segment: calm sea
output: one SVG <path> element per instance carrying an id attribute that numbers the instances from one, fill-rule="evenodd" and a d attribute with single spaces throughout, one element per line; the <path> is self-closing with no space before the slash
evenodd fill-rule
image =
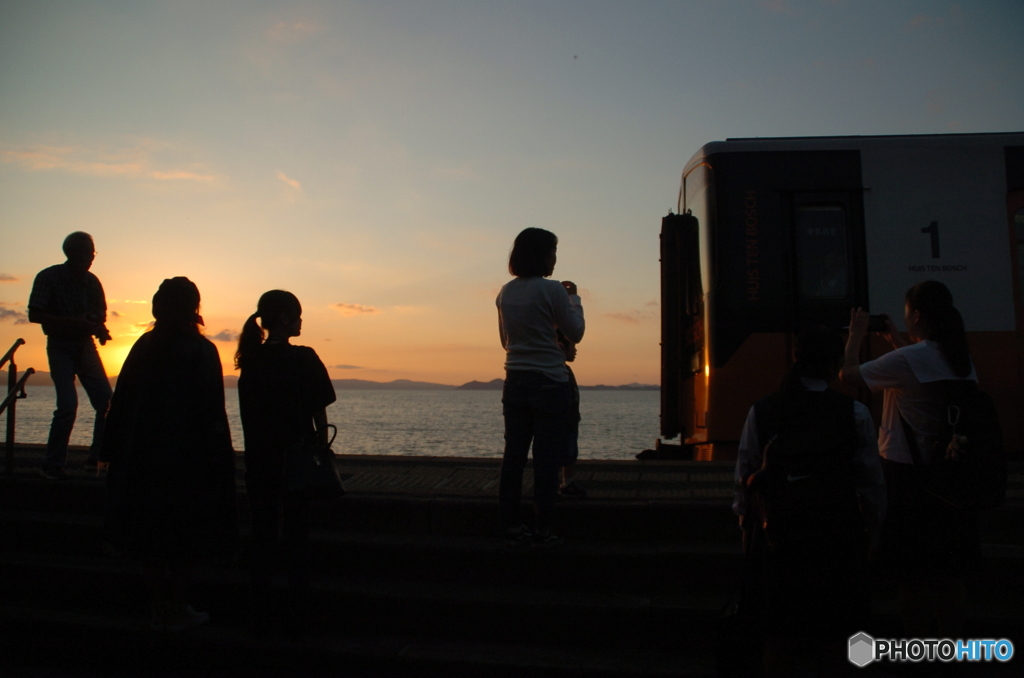
<path id="1" fill-rule="evenodd" d="M 337 402 L 327 409 L 329 420 L 338 427 L 339 433 L 334 448 L 336 452 L 350 454 L 500 457 L 503 449 L 500 391 L 412 390 L 363 391 L 339 389 Z M 659 424 L 659 393 L 655 391 L 583 391 L 581 401 L 580 457 L 587 459 L 631 459 L 638 451 L 653 447 Z M 54 392 L 51 386 L 27 386 L 28 398 L 17 402 L 17 441 L 29 443 L 45 443 L 54 406 Z M 87 446 L 91 441 L 93 413 L 83 389 L 79 388 L 79 412 L 71 443 Z M 226 404 L 235 449 L 243 449 L 243 441 L 236 389 L 226 389 Z"/>

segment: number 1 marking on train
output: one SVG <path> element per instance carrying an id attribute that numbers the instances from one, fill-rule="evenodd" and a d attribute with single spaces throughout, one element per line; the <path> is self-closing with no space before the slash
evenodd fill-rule
<path id="1" fill-rule="evenodd" d="M 921 233 L 926 233 L 931 235 L 931 255 L 934 260 L 940 258 L 939 232 L 937 221 L 932 221 L 929 226 L 921 229 Z"/>

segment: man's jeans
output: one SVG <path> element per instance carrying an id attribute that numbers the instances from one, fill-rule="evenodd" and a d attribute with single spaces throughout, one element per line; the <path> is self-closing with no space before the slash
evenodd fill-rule
<path id="1" fill-rule="evenodd" d="M 77 414 L 78 398 L 75 382 L 76 374 L 85 390 L 95 413 L 95 421 L 89 459 L 94 461 L 98 458 L 105 425 L 105 419 L 112 393 L 110 385 L 92 338 L 74 339 L 48 337 L 47 352 L 51 376 L 56 392 L 56 405 L 47 444 L 45 463 L 50 466 L 63 467 L 66 462 L 68 444 Z"/>
<path id="2" fill-rule="evenodd" d="M 565 442 L 571 397 L 569 382 L 557 382 L 536 371 L 508 370 L 504 384 L 502 401 L 505 426 L 505 446 L 500 475 L 499 502 L 503 527 L 515 527 L 521 524 L 521 501 L 523 474 L 532 441 L 534 468 L 534 502 L 536 517 L 535 529 L 539 532 L 549 531 L 554 505 L 557 497 L 558 473 L 564 457 Z"/>

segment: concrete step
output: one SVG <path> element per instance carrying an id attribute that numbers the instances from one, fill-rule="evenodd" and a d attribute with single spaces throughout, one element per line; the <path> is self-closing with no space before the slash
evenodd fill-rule
<path id="1" fill-rule="evenodd" d="M 68 611 L 46 607 L 0 606 L 0 624 L 5 630 L 5 668 L 13 672 L 24 666 L 32 676 L 137 675 L 328 676 L 344 675 L 356 678 L 388 676 L 429 676 L 518 678 L 524 676 L 559 678 L 572 676 L 703 677 L 714 676 L 713 662 L 707 656 L 689 656 L 676 652 L 657 652 L 624 646 L 599 648 L 552 647 L 547 644 L 442 640 L 414 635 L 385 636 L 339 633 L 333 630 L 316 629 L 297 642 L 278 634 L 256 640 L 245 630 L 212 620 L 209 625 L 180 634 L 153 633 L 146 620 L 134 615 Z"/>
<path id="2" fill-rule="evenodd" d="M 311 533 L 311 559 L 314 573 L 363 575 L 424 581 L 507 582 L 573 589 L 608 589 L 631 593 L 681 590 L 699 581 L 703 587 L 731 590 L 742 571 L 740 543 L 708 543 L 673 541 L 629 543 L 569 539 L 562 548 L 512 548 L 499 537 L 453 537 L 426 535 L 371 534 L 317 528 Z M 4 548 L 53 558 L 98 556 L 104 553 L 104 524 L 100 516 L 30 511 L 7 511 L 2 514 Z M 250 555 L 250 529 L 244 525 L 238 563 L 244 567 Z"/>
<path id="3" fill-rule="evenodd" d="M 482 669 L 476 662 L 493 661 L 497 675 L 518 675 L 511 669 L 528 667 L 555 675 L 593 663 L 595 674 L 629 666 L 626 675 L 656 675 L 679 669 L 682 675 L 701 675 L 713 665 L 716 623 L 729 596 L 700 589 L 650 597 L 603 592 L 559 591 L 506 585 L 402 581 L 356 576 L 317 576 L 312 583 L 314 638 L 299 644 L 311 652 L 311 666 L 323 668 L 336 658 L 340 647 L 371 671 L 402 658 L 418 663 L 448 656 L 456 675 Z M 98 642 L 105 649 L 127 637 L 138 637 L 143 646 L 155 643 L 148 629 L 148 591 L 140 566 L 133 562 L 95 558 L 67 558 L 58 563 L 34 554 L 4 554 L 0 558 L 7 586 L 0 617 L 5 623 L 5 641 L 20 635 L 26 644 L 62 646 L 85 643 L 113 622 L 124 634 Z M 246 634 L 249 618 L 248 577 L 236 567 L 202 567 L 197 569 L 192 598 L 198 608 L 211 612 L 211 629 L 200 630 L 199 650 L 212 662 L 251 641 Z M 967 637 L 1011 638 L 1018 645 L 1024 637 L 1024 618 L 1020 604 L 1008 604 L 999 591 L 975 599 Z M 877 591 L 873 601 L 875 614 L 865 630 L 877 637 L 901 637 L 894 598 Z M 509 660 L 508 648 L 524 648 L 521 660 Z M 185 650 L 192 641 L 170 640 L 172 646 Z M 280 647 L 283 633 L 280 629 L 269 641 Z M 403 643 L 416 646 L 416 652 L 395 650 Z M 240 660 L 244 671 L 254 659 L 248 655 Z"/>
<path id="4" fill-rule="evenodd" d="M 728 501 L 630 500 L 586 500 L 561 500 L 556 511 L 554 528 L 561 533 L 580 539 L 634 542 L 672 540 L 703 542 L 735 539 L 738 531 Z M 362 494 L 351 492 L 339 501 L 315 506 L 314 525 L 321 528 L 372 533 L 423 534 L 453 536 L 492 536 L 498 524 L 497 497 L 451 497 L 426 495 Z M 77 478 L 56 482 L 37 477 L 16 476 L 0 478 L 0 511 L 22 510 L 49 511 L 88 515 L 102 515 L 106 504 L 105 484 L 100 480 Z M 240 519 L 245 523 L 249 514 L 246 494 L 240 489 L 238 495 Z M 532 505 L 526 500 L 523 507 L 523 521 L 532 524 Z"/>
<path id="5" fill-rule="evenodd" d="M 661 651 L 696 650 L 707 644 L 714 620 L 729 599 L 728 593 L 708 591 L 696 586 L 691 591 L 650 597 L 607 591 L 544 589 L 511 583 L 429 582 L 358 575 L 313 576 L 310 614 L 316 627 L 338 633 L 387 636 L 406 635 L 478 642 L 530 642 L 575 647 L 643 647 Z M 138 563 L 87 558 L 66 558 L 58 562 L 31 554 L 12 553 L 0 556 L 7 581 L 17 585 L 5 594 L 6 605 L 28 608 L 49 605 L 72 612 L 147 616 L 147 583 Z M 229 625 L 243 627 L 248 623 L 251 605 L 248 576 L 237 567 L 197 567 L 193 590 L 196 606 Z"/>
<path id="6" fill-rule="evenodd" d="M 588 500 L 561 500 L 556 510 L 554 528 L 571 539 L 635 543 L 671 541 L 698 543 L 735 543 L 738 537 L 737 523 L 729 500 L 719 499 L 697 500 L 657 499 L 643 500 Z M 350 492 L 342 500 L 314 507 L 315 527 L 351 532 L 446 536 L 493 536 L 498 520 L 496 497 L 441 496 L 428 494 L 377 494 Z M 106 504 L 105 484 L 102 479 L 79 477 L 57 482 L 30 475 L 0 476 L 0 512 L 25 510 L 61 512 L 82 515 L 102 515 Z M 1024 545 L 1024 503 L 1011 502 L 1005 508 L 983 512 L 979 517 L 983 543 Z M 245 523 L 249 514 L 246 496 L 240 484 L 238 495 L 240 519 Z M 527 501 L 523 508 L 523 521 L 532 523 L 532 508 Z"/>

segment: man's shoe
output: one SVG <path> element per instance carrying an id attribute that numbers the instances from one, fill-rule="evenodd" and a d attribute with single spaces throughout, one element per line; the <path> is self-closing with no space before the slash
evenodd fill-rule
<path id="1" fill-rule="evenodd" d="M 165 619 L 165 630 L 169 632 L 181 632 L 206 624 L 209 620 L 209 614 L 205 612 L 197 612 L 190 605 L 186 605 L 183 609 L 179 610 L 175 613 L 168 610 Z"/>
<path id="2" fill-rule="evenodd" d="M 506 531 L 506 538 L 508 545 L 516 547 L 529 545 L 533 540 L 534 536 L 532 531 L 524 524 L 514 528 L 508 528 Z"/>
<path id="3" fill-rule="evenodd" d="M 63 480 L 67 478 L 67 475 L 64 468 L 52 465 L 44 464 L 40 471 L 42 476 L 50 480 Z"/>
<path id="4" fill-rule="evenodd" d="M 580 487 L 574 482 L 571 482 L 567 485 L 561 486 L 558 491 L 560 496 L 571 498 L 585 498 L 587 495 L 587 491 Z"/>
<path id="5" fill-rule="evenodd" d="M 551 532 L 538 532 L 534 537 L 533 546 L 543 548 L 560 546 L 564 544 L 564 538 Z"/>

